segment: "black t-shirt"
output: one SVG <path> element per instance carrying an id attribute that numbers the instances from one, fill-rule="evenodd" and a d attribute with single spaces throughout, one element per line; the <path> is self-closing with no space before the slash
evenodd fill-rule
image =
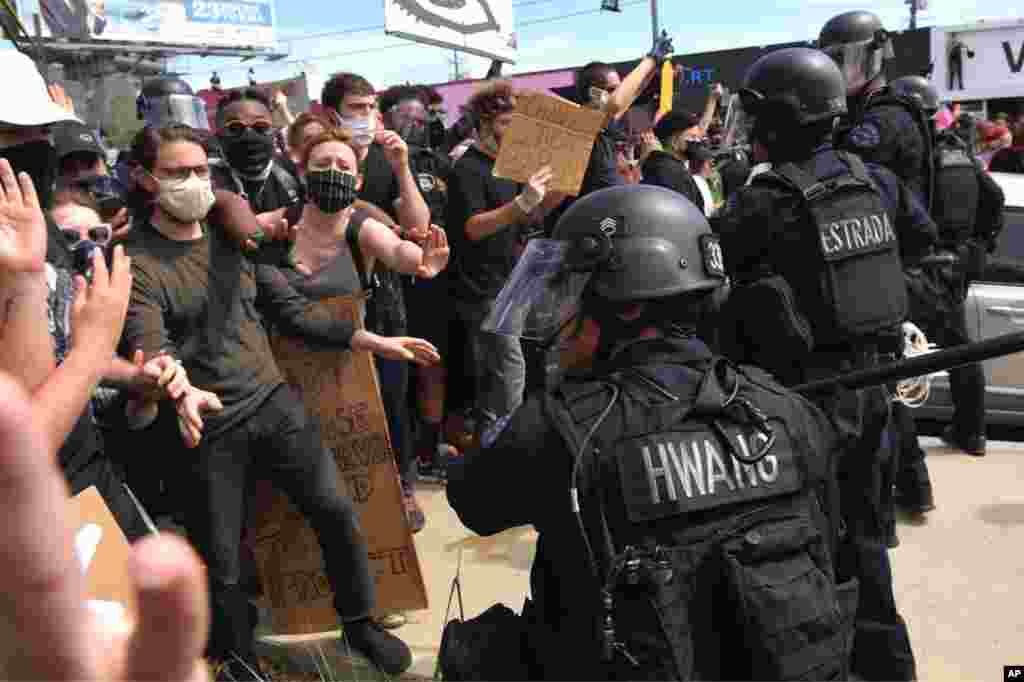
<path id="1" fill-rule="evenodd" d="M 462 300 L 475 301 L 494 298 L 505 284 L 518 258 L 520 231 L 516 225 L 511 225 L 479 241 L 471 241 L 465 233 L 465 224 L 475 215 L 494 210 L 514 200 L 523 187 L 519 183 L 495 177 L 493 171 L 495 160 L 474 147 L 470 147 L 454 166 L 448 189 L 447 221 L 449 237 L 455 256 L 454 294 Z"/>
<path id="2" fill-rule="evenodd" d="M 418 147 L 410 147 L 410 166 L 420 191 L 430 210 L 432 223 L 445 227 L 445 215 L 447 192 L 447 186 L 452 169 L 452 162 L 447 156 L 430 149 Z"/>
<path id="3" fill-rule="evenodd" d="M 125 241 L 125 252 L 132 257 L 132 293 L 122 340 L 123 353 L 140 347 L 148 357 L 165 350 L 182 361 L 193 385 L 217 394 L 225 407 L 221 412 L 204 416 L 206 437 L 216 436 L 252 415 L 276 387 L 284 383 L 256 307 L 257 293 L 256 266 L 219 227 L 211 226 L 197 240 L 179 241 L 168 239 L 147 222 L 138 222 Z"/>
<path id="4" fill-rule="evenodd" d="M 642 184 L 657 186 L 673 190 L 684 195 L 703 212 L 705 207 L 703 198 L 686 164 L 668 153 L 660 151 L 653 151 L 641 166 Z"/>
<path id="5" fill-rule="evenodd" d="M 258 214 L 272 211 L 282 208 L 289 209 L 287 215 L 290 223 L 294 224 L 301 216 L 301 212 L 305 199 L 305 190 L 296 173 L 292 170 L 293 165 L 277 158 L 267 179 L 258 181 L 250 181 L 231 171 L 230 167 L 223 163 L 211 165 L 213 184 L 215 189 L 237 193 L 246 198 L 254 212 Z"/>
<path id="6" fill-rule="evenodd" d="M 374 269 L 374 287 L 367 308 L 366 326 L 369 331 L 388 336 L 406 335 L 407 326 L 403 289 L 399 274 L 391 271 L 382 263 L 378 262 Z M 395 203 L 400 197 L 399 181 L 379 144 L 371 144 L 361 167 L 363 184 L 358 197 L 388 213 L 397 223 L 398 215 Z"/>

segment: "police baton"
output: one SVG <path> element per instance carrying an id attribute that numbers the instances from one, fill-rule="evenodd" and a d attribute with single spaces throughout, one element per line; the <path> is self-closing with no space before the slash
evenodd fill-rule
<path id="1" fill-rule="evenodd" d="M 790 389 L 807 396 L 841 386 L 851 389 L 857 389 L 900 381 L 1024 351 L 1024 332 L 1015 332 L 914 357 L 829 378 L 794 386 Z"/>

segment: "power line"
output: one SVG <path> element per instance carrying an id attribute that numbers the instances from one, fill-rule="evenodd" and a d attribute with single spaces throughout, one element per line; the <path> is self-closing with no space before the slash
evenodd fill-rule
<path id="1" fill-rule="evenodd" d="M 408 41 L 403 43 L 340 52 L 268 63 L 268 65 L 279 66 L 311 63 L 349 56 L 424 45 L 413 41 Z M 602 9 L 593 9 L 520 22 L 520 27 L 544 24 L 582 16 L 600 13 Z M 252 64 L 236 65 L 216 69 L 219 73 L 246 70 L 250 68 Z M 633 0 L 622 3 L 622 8 L 647 4 L 647 0 Z M 554 0 L 524 0 L 524 4 L 540 4 Z M 179 75 L 188 76 L 204 74 L 208 71 L 204 70 L 190 72 Z M 375 30 L 370 28 L 363 29 L 352 29 L 348 33 Z"/>

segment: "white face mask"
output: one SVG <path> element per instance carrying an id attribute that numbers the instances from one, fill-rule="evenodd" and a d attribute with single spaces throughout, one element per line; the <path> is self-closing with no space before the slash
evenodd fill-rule
<path id="1" fill-rule="evenodd" d="M 215 198 L 209 178 L 203 179 L 193 173 L 185 180 L 155 178 L 160 185 L 158 201 L 161 208 L 177 220 L 183 223 L 191 223 L 205 219 L 215 203 Z"/>
<path id="2" fill-rule="evenodd" d="M 353 144 L 362 147 L 366 147 L 370 145 L 374 139 L 376 126 L 376 115 L 371 115 L 365 118 L 347 117 L 341 117 L 341 126 L 351 130 L 353 134 Z"/>

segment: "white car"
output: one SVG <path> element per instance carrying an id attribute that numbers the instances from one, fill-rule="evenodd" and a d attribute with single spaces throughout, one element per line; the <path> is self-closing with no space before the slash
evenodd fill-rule
<path id="1" fill-rule="evenodd" d="M 968 331 L 973 341 L 1024 330 L 1024 174 L 992 173 L 993 177 L 1003 189 L 1006 198 L 1004 230 L 999 238 L 996 252 L 990 255 L 984 278 L 971 284 L 965 307 Z M 984 363 L 986 382 L 985 410 L 987 423 L 1017 426 L 1024 425 L 1024 352 L 989 360 Z M 952 406 L 948 375 L 943 373 L 933 379 L 930 398 L 926 404 L 913 412 L 917 417 L 948 422 L 952 416 Z"/>

